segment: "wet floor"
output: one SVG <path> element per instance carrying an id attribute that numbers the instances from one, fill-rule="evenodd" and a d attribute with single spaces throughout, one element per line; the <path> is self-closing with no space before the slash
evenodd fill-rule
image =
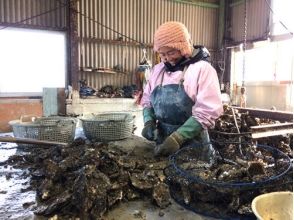
<path id="1" fill-rule="evenodd" d="M 8 219 L 19 220 L 23 219 L 28 220 L 39 220 L 48 219 L 41 216 L 36 216 L 31 210 L 36 206 L 35 195 L 35 191 L 30 190 L 30 180 L 27 174 L 27 171 L 23 169 L 17 169 L 10 166 L 3 165 L 3 162 L 13 155 L 20 155 L 26 153 L 16 147 L 18 146 L 13 143 L 0 143 L 0 219 Z M 122 203 L 107 213 L 103 218 L 105 220 L 114 220 L 118 219 L 122 220 L 139 219 L 143 219 L 177 220 L 213 220 L 214 218 L 205 217 L 185 209 L 174 202 L 167 208 L 162 210 L 154 205 L 149 201 L 134 201 L 126 203 Z M 133 140 L 125 145 L 128 146 L 138 140 Z M 116 143 L 123 147 L 123 143 Z M 8 136 L 12 134 L 4 134 Z"/>
<path id="2" fill-rule="evenodd" d="M 27 206 L 31 206 L 35 204 L 35 191 L 30 190 L 30 186 L 29 179 L 26 175 L 26 171 L 21 169 L 16 169 L 10 166 L 5 166 L 1 165 L 0 168 L 0 219 L 42 219 L 40 218 L 35 218 L 34 213 L 25 207 Z M 16 149 L 18 145 L 11 143 L 0 143 L 0 164 L 9 158 L 9 156 L 24 153 Z"/>

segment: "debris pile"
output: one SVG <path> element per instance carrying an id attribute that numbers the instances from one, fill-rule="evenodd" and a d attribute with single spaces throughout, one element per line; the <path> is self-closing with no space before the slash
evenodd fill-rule
<path id="1" fill-rule="evenodd" d="M 245 144 L 242 146 L 243 156 L 240 155 L 238 144 L 230 144 L 225 147 L 214 145 L 217 151 L 220 152 L 221 157 L 217 157 L 214 163 L 210 166 L 203 166 L 203 161 L 197 159 L 199 156 L 197 151 L 194 147 L 183 149 L 177 153 L 172 159 L 169 167 L 165 171 L 170 187 L 172 197 L 179 203 L 185 207 L 198 213 L 220 218 L 239 218 L 242 216 L 253 216 L 251 208 L 251 202 L 255 196 L 268 192 L 293 190 L 293 173 L 291 168 L 290 159 L 286 156 L 276 155 L 267 150 L 260 147 Z"/>
<path id="2" fill-rule="evenodd" d="M 292 134 L 283 135 L 258 139 L 258 142 L 251 139 L 249 130 L 250 126 L 279 123 L 273 120 L 253 117 L 246 113 L 237 113 L 233 114 L 231 107 L 225 106 L 225 111 L 223 115 L 217 119 L 215 129 L 210 132 L 213 147 L 216 151 L 216 156 L 213 163 L 209 164 L 201 160 L 201 156 L 198 149 L 194 147 L 183 148 L 172 157 L 169 165 L 165 172 L 170 188 L 172 197 L 179 203 L 188 209 L 202 214 L 220 218 L 242 218 L 242 216 L 246 216 L 254 218 L 251 208 L 251 202 L 255 196 L 268 192 L 293 190 L 293 173 L 291 165 L 291 160 L 293 153 L 292 139 L 294 138 Z"/>
<path id="3" fill-rule="evenodd" d="M 224 105 L 224 114 L 216 120 L 215 128 L 210 131 L 210 137 L 218 142 L 226 142 L 243 141 L 252 142 L 250 134 L 250 127 L 255 126 L 275 124 L 279 124 L 279 121 L 273 120 L 266 118 L 260 118 L 251 116 L 248 112 L 244 113 L 239 113 L 238 110 L 231 108 L 230 106 Z M 284 134 L 286 135 L 281 135 L 269 137 L 259 138 L 258 140 L 258 144 L 266 145 L 274 147 L 280 150 L 285 153 L 292 158 L 293 156 L 293 134 Z M 239 127 L 237 129 L 236 123 Z M 237 133 L 239 129 L 240 134 Z M 232 113 L 234 109 L 234 114 Z"/>
<path id="4" fill-rule="evenodd" d="M 7 161 L 0 163 L 4 166 L 12 166 L 17 169 L 22 169 L 24 177 L 31 176 L 31 189 L 36 190 L 36 206 L 28 204 L 22 206 L 33 209 L 36 214 L 48 217 L 56 216 L 60 219 L 78 218 L 83 219 L 101 219 L 105 213 L 113 208 L 120 202 L 126 202 L 139 199 L 148 199 L 161 208 L 169 206 L 172 197 L 183 206 L 198 213 L 223 218 L 229 218 L 239 216 L 253 216 L 250 204 L 254 197 L 263 193 L 278 191 L 293 190 L 293 180 L 292 167 L 288 172 L 289 162 L 288 156 L 292 157 L 292 135 L 282 136 L 266 139 L 258 139 L 265 144 L 278 149 L 284 153 L 282 157 L 273 151 L 260 147 L 250 140 L 249 136 L 242 137 L 246 142 L 240 142 L 239 136 L 225 137 L 219 134 L 211 133 L 214 147 L 217 153 L 212 165 L 200 159 L 196 148 L 189 147 L 183 148 L 170 158 L 157 158 L 140 156 L 124 151 L 120 148 L 101 143 L 91 143 L 79 138 L 72 144 L 65 147 L 52 146 L 47 148 L 38 146 L 29 148 L 24 153 L 11 156 Z M 225 114 L 217 120 L 215 131 L 231 133 L 237 133 L 235 121 L 237 121 L 240 132 L 248 132 L 248 126 L 264 123 L 274 123 L 267 119 L 260 119 L 252 117 L 247 114 L 237 114 L 233 116 L 230 109 L 226 109 Z"/>
<path id="5" fill-rule="evenodd" d="M 170 203 L 170 195 L 168 186 L 164 182 L 165 178 L 163 172 L 163 170 L 167 163 L 167 160 L 144 159 L 129 155 L 115 148 L 110 150 L 107 145 L 99 143 L 87 144 L 81 139 L 77 139 L 73 144 L 67 147 L 63 148 L 56 146 L 48 148 L 31 148 L 29 153 L 22 155 L 16 155 L 9 158 L 6 162 L 7 165 L 12 165 L 16 168 L 28 169 L 27 175 L 31 176 L 31 187 L 36 190 L 36 197 L 37 205 L 33 213 L 50 217 L 56 215 L 66 218 L 69 217 L 78 217 L 81 219 L 98 219 L 102 217 L 105 212 L 113 207 L 120 201 L 127 201 L 149 197 L 160 208 L 166 208 Z"/>
<path id="6" fill-rule="evenodd" d="M 137 92 L 137 88 L 136 85 L 125 86 L 121 87 L 115 87 L 111 85 L 105 85 L 107 86 L 103 86 L 96 94 L 97 97 L 102 98 L 134 98 Z"/>

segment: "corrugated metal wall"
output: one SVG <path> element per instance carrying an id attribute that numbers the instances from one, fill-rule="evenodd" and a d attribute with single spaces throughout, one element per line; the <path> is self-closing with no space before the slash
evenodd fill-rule
<path id="1" fill-rule="evenodd" d="M 131 85 L 134 81 L 134 72 L 142 57 L 142 48 L 138 42 L 142 42 L 147 46 L 148 58 L 154 63 L 155 58 L 152 49 L 153 35 L 158 26 L 164 22 L 170 20 L 180 21 L 185 23 L 191 33 L 194 44 L 203 44 L 210 50 L 213 60 L 216 55 L 218 27 L 219 0 L 209 0 L 195 1 L 191 3 L 181 3 L 180 0 L 76 0 L 78 13 L 79 61 L 79 79 L 86 79 L 89 85 L 98 89 L 105 85 L 111 84 L 116 86 Z M 68 9 L 65 3 L 70 0 L 0 0 L 0 29 L 6 26 L 16 26 L 49 30 L 67 30 L 67 14 Z M 266 38 L 268 34 L 269 27 L 269 7 L 264 0 L 247 0 L 248 6 L 248 14 L 247 41 Z M 232 43 L 235 44 L 242 42 L 244 33 L 244 1 L 234 1 L 231 5 L 232 12 L 231 17 L 231 31 Z M 117 65 L 122 66 L 125 73 L 114 73 L 88 72 L 82 71 L 84 67 L 98 68 L 102 67 L 107 68 L 112 68 Z M 271 0 L 267 0 L 270 4 Z M 129 38 L 120 35 L 122 34 Z"/>
<path id="2" fill-rule="evenodd" d="M 58 0 L 60 1 L 52 0 L 0 0 L 0 26 L 6 26 L 6 25 L 19 27 L 25 27 L 43 29 L 52 29 L 61 30 L 66 28 L 66 0 Z"/>
<path id="3" fill-rule="evenodd" d="M 134 74 L 137 66 L 141 60 L 143 55 L 142 48 L 138 42 L 146 44 L 147 48 L 148 57 L 153 63 L 154 59 L 154 54 L 152 50 L 153 35 L 158 26 L 166 21 L 173 20 L 184 22 L 191 33 L 194 44 L 201 44 L 210 49 L 216 49 L 217 45 L 218 17 L 218 7 L 202 7 L 195 5 L 181 3 L 169 0 L 87 0 L 78 1 L 78 22 L 79 44 L 79 64 L 80 70 L 79 75 L 80 79 L 87 79 L 88 85 L 99 89 L 103 86 L 108 85 L 120 86 L 134 84 Z M 110 73 L 98 71 L 84 71 L 84 68 L 96 69 L 99 68 L 112 68 L 117 65 L 122 66 L 124 73 Z M 125 35 L 133 40 L 127 38 L 117 33 Z"/>
<path id="4" fill-rule="evenodd" d="M 247 0 L 247 41 L 254 41 L 268 38 L 269 33 L 269 29 L 270 9 L 265 0 Z M 233 41 L 233 44 L 239 43 L 244 41 L 244 10 L 245 6 L 244 1 L 239 1 L 239 4 L 231 4 L 232 9 L 231 22 L 232 26 L 231 33 L 231 37 Z M 267 0 L 270 5 L 272 0 Z"/>
<path id="5" fill-rule="evenodd" d="M 210 49 L 212 57 L 216 56 L 214 52 L 217 46 L 218 16 L 218 0 L 203 0 L 199 5 L 191 3 L 182 3 L 172 0 L 77 0 L 78 20 L 79 54 L 79 79 L 86 79 L 89 85 L 95 88 L 99 89 L 103 86 L 108 85 L 120 86 L 134 84 L 134 74 L 137 66 L 141 60 L 143 55 L 142 47 L 139 42 L 144 43 L 147 47 L 147 55 L 154 65 L 155 55 L 152 49 L 153 35 L 158 26 L 166 21 L 173 20 L 184 22 L 191 33 L 194 44 L 201 44 Z M 68 25 L 67 22 L 67 0 L 0 0 L 0 29 L 4 27 L 10 26 L 41 29 L 46 30 L 66 30 Z M 94 69 L 101 68 L 112 68 L 117 65 L 121 66 L 124 73 L 103 73 L 95 71 L 88 72 L 82 71 L 86 66 Z"/>

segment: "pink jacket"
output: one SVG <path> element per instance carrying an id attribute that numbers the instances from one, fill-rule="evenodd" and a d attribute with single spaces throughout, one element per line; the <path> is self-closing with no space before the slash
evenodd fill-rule
<path id="1" fill-rule="evenodd" d="M 204 129 L 214 127 L 215 121 L 223 112 L 223 108 L 222 104 L 218 78 L 215 70 L 208 62 L 204 61 L 200 61 L 189 65 L 184 76 L 184 88 L 187 94 L 195 103 L 192 109 L 192 116 L 201 124 Z M 147 107 L 151 107 L 150 96 L 153 90 L 160 84 L 162 76 L 161 71 L 164 67 L 164 63 L 161 62 L 153 67 L 151 72 L 147 83 L 144 89 L 143 98 L 142 96 L 141 104 L 143 108 Z M 178 84 L 182 76 L 182 71 L 170 72 L 163 71 L 164 73 L 163 85 L 174 84 Z"/>

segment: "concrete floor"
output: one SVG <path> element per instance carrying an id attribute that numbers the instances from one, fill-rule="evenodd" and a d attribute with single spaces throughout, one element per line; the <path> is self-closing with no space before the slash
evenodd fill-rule
<path id="1" fill-rule="evenodd" d="M 115 219 L 126 220 L 134 219 L 159 220 L 212 220 L 216 218 L 213 218 L 202 216 L 190 211 L 185 209 L 179 205 L 174 202 L 168 207 L 162 210 L 161 210 L 153 205 L 148 201 L 134 201 L 120 204 L 117 208 L 115 208 L 105 215 L 105 220 L 117 220 Z"/>

